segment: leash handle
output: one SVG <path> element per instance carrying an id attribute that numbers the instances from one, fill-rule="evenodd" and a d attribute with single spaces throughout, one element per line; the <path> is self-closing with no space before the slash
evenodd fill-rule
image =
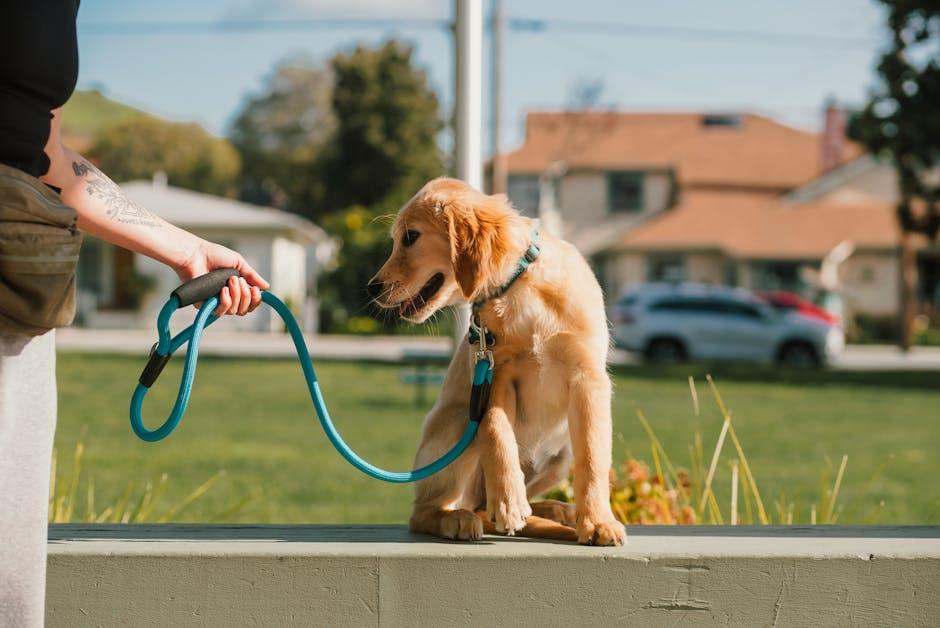
<path id="1" fill-rule="evenodd" d="M 171 296 L 176 297 L 179 302 L 179 307 L 184 307 L 207 299 L 218 294 L 226 285 L 231 276 L 240 276 L 239 272 L 233 268 L 215 270 L 185 282 L 172 291 Z"/>

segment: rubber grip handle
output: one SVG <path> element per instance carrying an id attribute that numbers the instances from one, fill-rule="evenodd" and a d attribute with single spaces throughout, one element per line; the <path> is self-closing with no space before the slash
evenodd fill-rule
<path id="1" fill-rule="evenodd" d="M 233 268 L 215 270 L 190 280 L 176 288 L 171 294 L 179 300 L 179 307 L 187 306 L 207 299 L 218 294 L 226 285 L 230 277 L 239 276 L 239 272 Z"/>

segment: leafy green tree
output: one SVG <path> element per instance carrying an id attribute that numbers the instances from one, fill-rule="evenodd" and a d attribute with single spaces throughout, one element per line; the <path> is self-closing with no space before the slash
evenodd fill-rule
<path id="1" fill-rule="evenodd" d="M 392 40 L 375 49 L 362 47 L 334 56 L 324 70 L 303 58 L 288 59 L 276 67 L 260 93 L 250 98 L 232 125 L 231 138 L 243 159 L 244 171 L 240 188 L 243 199 L 289 209 L 313 219 L 342 241 L 337 268 L 319 279 L 324 328 L 335 330 L 374 331 L 394 329 L 393 320 L 365 324 L 373 311 L 364 287 L 389 252 L 388 221 L 380 218 L 393 213 L 427 181 L 443 173 L 442 157 L 436 141 L 442 127 L 437 96 L 429 85 L 426 74 L 414 66 L 412 49 Z"/>
<path id="2" fill-rule="evenodd" d="M 920 233 L 935 241 L 940 227 L 940 179 L 937 175 L 940 158 L 940 57 L 937 50 L 940 39 L 940 4 L 935 0 L 879 0 L 885 5 L 891 37 L 890 47 L 883 54 L 877 66 L 881 81 L 865 108 L 851 117 L 849 134 L 865 145 L 874 153 L 890 159 L 898 173 L 899 189 L 898 218 L 904 235 L 902 249 L 902 305 L 901 346 L 910 347 L 916 297 L 916 262 L 910 235 Z"/>
<path id="3" fill-rule="evenodd" d="M 158 171 L 164 171 L 172 185 L 218 195 L 233 195 L 240 168 L 240 157 L 229 141 L 211 135 L 195 123 L 173 123 L 147 115 L 112 124 L 101 131 L 88 151 L 88 156 L 115 180 L 120 182 L 136 179 L 150 179 Z"/>
<path id="4" fill-rule="evenodd" d="M 323 144 L 333 131 L 335 125 L 331 106 L 332 78 L 328 70 L 318 66 L 307 57 L 292 57 L 278 64 L 266 79 L 261 92 L 248 98 L 232 126 L 230 138 L 242 157 L 241 198 L 249 202 L 291 209 L 301 209 L 303 204 L 323 197 L 322 177 L 315 176 L 317 158 Z"/>
<path id="5" fill-rule="evenodd" d="M 388 221 L 381 218 L 392 214 L 428 180 L 442 174 L 441 155 L 435 140 L 442 127 L 437 97 L 428 85 L 426 74 L 413 66 L 411 49 L 391 40 L 376 50 L 358 48 L 350 54 L 339 54 L 330 62 L 334 80 L 332 100 L 335 127 L 312 171 L 324 181 L 324 194 L 305 201 L 328 231 L 341 237 L 343 244 L 337 268 L 321 279 L 321 301 L 326 328 L 350 330 L 348 322 L 371 312 L 365 286 L 384 260 L 389 250 Z M 395 328 L 395 317 L 380 317 L 381 330 L 389 331 Z"/>
<path id="6" fill-rule="evenodd" d="M 442 127 L 437 96 L 430 87 L 424 72 L 414 67 L 412 48 L 390 40 L 378 49 L 356 48 L 351 54 L 339 54 L 330 61 L 334 79 L 332 106 L 337 124 L 320 162 L 322 175 L 328 183 L 321 206 L 328 211 L 359 205 L 393 211 L 428 180 L 442 174 L 441 155 L 437 145 L 437 137 Z"/>

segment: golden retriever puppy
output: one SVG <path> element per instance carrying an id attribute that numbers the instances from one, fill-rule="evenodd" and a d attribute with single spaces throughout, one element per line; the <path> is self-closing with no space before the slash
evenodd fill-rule
<path id="1" fill-rule="evenodd" d="M 466 302 L 473 304 L 476 320 L 489 331 L 494 364 L 490 399 L 476 439 L 465 453 L 443 470 L 417 484 L 411 530 L 450 539 L 477 540 L 484 532 L 578 541 L 583 544 L 614 545 L 625 543 L 625 527 L 615 519 L 609 504 L 609 474 L 612 460 L 611 386 L 606 367 L 609 337 L 601 289 L 587 263 L 570 243 L 537 232 L 535 221 L 519 215 L 502 195 L 486 196 L 458 180 L 443 178 L 428 182 L 400 212 L 391 230 L 394 243 L 391 255 L 369 284 L 370 293 L 382 308 L 396 308 L 402 318 L 420 324 L 442 307 Z M 475 348 L 467 342 L 454 353 L 438 401 L 425 419 L 415 464 L 420 467 L 438 458 L 455 444 L 467 426 Z M 551 501 L 532 501 L 567 477 L 573 460 L 575 505 Z M 521 259 L 536 238 L 541 253 L 512 283 Z"/>

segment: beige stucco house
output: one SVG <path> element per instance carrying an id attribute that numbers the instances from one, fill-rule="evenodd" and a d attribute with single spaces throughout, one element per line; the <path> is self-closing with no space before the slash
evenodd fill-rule
<path id="1" fill-rule="evenodd" d="M 522 211 L 535 215 L 555 214 L 562 234 L 592 260 L 610 301 L 618 297 L 626 285 L 647 281 L 692 281 L 736 285 L 757 290 L 790 290 L 812 296 L 823 260 L 853 251 L 838 268 L 838 285 L 847 314 L 894 317 L 900 308 L 899 255 L 901 234 L 895 218 L 896 182 L 892 168 L 862 153 L 860 148 L 844 139 L 844 120 L 838 109 L 827 108 L 825 131 L 817 134 L 795 129 L 763 116 L 748 114 L 573 112 L 528 114 L 524 145 L 507 155 L 509 197 Z M 936 303 L 940 268 L 938 251 L 918 240 L 921 300 Z"/>
<path id="2" fill-rule="evenodd" d="M 153 181 L 134 181 L 120 185 L 127 196 L 169 222 L 204 238 L 236 250 L 271 283 L 271 290 L 292 307 L 306 331 L 317 331 L 317 279 L 322 269 L 332 261 L 337 246 L 320 227 L 297 215 L 170 186 L 159 174 Z M 158 312 L 172 290 L 181 282 L 173 271 L 158 262 L 89 237 L 82 246 L 78 272 L 78 308 L 76 324 L 96 328 L 140 328 L 153 326 Z M 279 319 L 265 306 L 247 317 L 227 317 L 216 323 L 214 327 L 245 331 L 280 331 L 283 327 Z M 195 308 L 187 308 L 174 316 L 174 326 L 179 329 L 194 318 Z"/>

